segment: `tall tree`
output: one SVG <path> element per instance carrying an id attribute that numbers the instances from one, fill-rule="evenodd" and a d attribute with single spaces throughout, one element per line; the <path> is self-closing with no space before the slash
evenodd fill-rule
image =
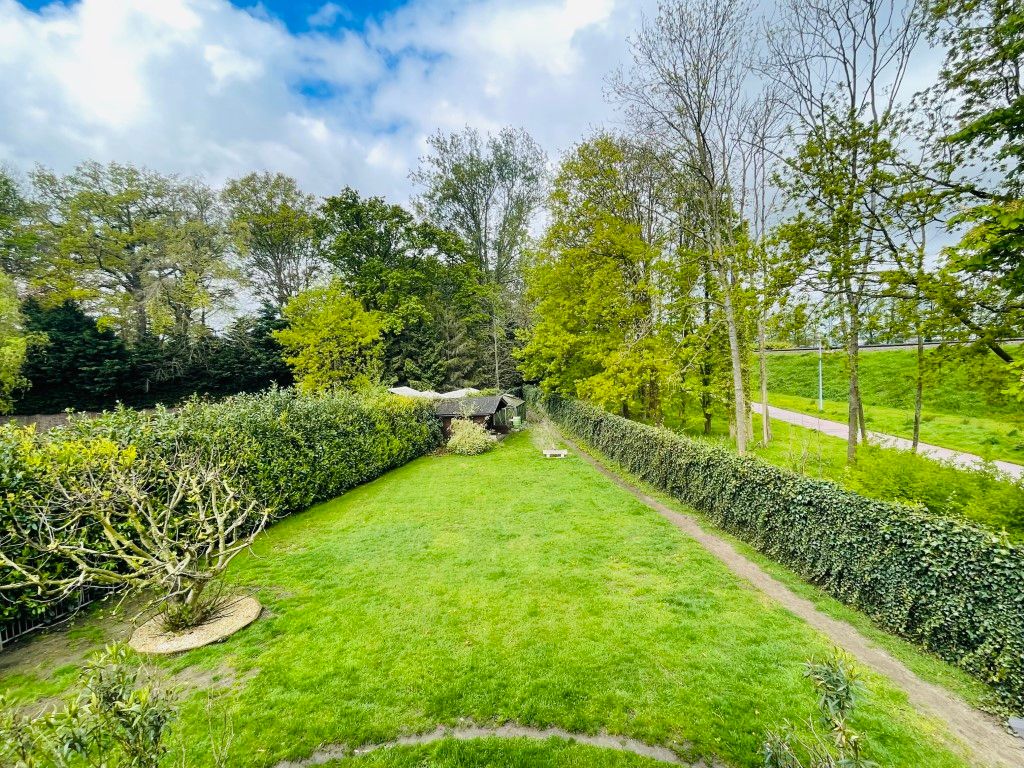
<path id="1" fill-rule="evenodd" d="M 159 274 L 167 268 L 169 245 L 173 235 L 171 215 L 177 179 L 129 165 L 86 162 L 64 177 L 39 167 L 31 176 L 37 200 L 38 230 L 49 261 L 41 279 L 55 299 L 83 299 L 94 305 L 105 322 L 116 326 L 128 341 L 137 342 L 148 334 Z"/>
<path id="2" fill-rule="evenodd" d="M 31 385 L 17 403 L 18 411 L 25 413 L 55 413 L 70 408 L 77 410 L 96 410 L 109 407 L 126 396 L 130 390 L 131 368 L 130 355 L 123 341 L 111 330 L 98 328 L 95 319 L 88 316 L 71 300 L 55 306 L 47 306 L 31 298 L 22 305 L 26 329 L 40 340 L 33 345 L 26 360 L 23 372 Z"/>
<path id="3" fill-rule="evenodd" d="M 783 230 L 793 257 L 804 260 L 809 287 L 834 305 L 843 334 L 849 371 L 847 458 L 852 462 L 856 457 L 858 434 L 867 437 L 859 384 L 859 348 L 868 306 L 884 261 L 891 255 L 879 235 L 879 221 L 888 215 L 879 211 L 892 181 L 890 173 L 900 120 L 900 88 L 923 30 L 920 3 L 894 0 L 788 0 L 779 24 L 769 37 L 770 69 L 783 98 L 798 147 L 783 172 L 787 196 L 802 211 Z"/>
<path id="4" fill-rule="evenodd" d="M 659 317 L 660 294 L 669 262 L 662 255 L 670 237 L 652 209 L 658 198 L 670 197 L 651 148 L 609 134 L 600 134 L 576 147 L 561 163 L 550 201 L 550 223 L 527 273 L 528 295 L 534 306 L 534 321 L 519 354 L 526 377 L 540 379 L 545 390 L 565 392 L 620 411 L 628 417 L 635 402 L 648 418 L 660 420 L 663 391 L 672 368 L 670 345 Z"/>
<path id="5" fill-rule="evenodd" d="M 322 269 L 322 261 L 317 250 L 316 229 L 316 202 L 314 197 L 301 191 L 295 179 L 279 173 L 260 172 L 227 182 L 221 197 L 229 212 L 231 233 L 243 261 L 242 267 L 257 299 L 280 312 L 288 301 L 314 284 Z"/>
<path id="6" fill-rule="evenodd" d="M 937 0 L 928 6 L 931 38 L 946 47 L 946 57 L 935 91 L 950 116 L 943 129 L 945 143 L 957 150 L 954 160 L 959 171 L 954 176 L 952 189 L 964 210 L 952 222 L 970 228 L 953 255 L 954 266 L 965 272 L 985 275 L 1005 290 L 1016 304 L 1024 303 L 1024 175 L 1024 8 L 1014 0 Z"/>
<path id="7" fill-rule="evenodd" d="M 28 223 L 30 212 L 30 205 L 13 173 L 0 165 L 0 270 L 9 275 L 22 278 L 29 277 L 33 272 L 32 264 L 34 253 L 34 235 Z"/>
<path id="8" fill-rule="evenodd" d="M 493 363 L 494 386 L 499 388 L 514 375 L 515 367 L 511 352 L 519 313 L 517 305 L 521 287 L 521 260 L 529 239 L 531 222 L 543 202 L 546 188 L 546 158 L 538 144 L 524 131 L 505 128 L 493 136 L 485 136 L 475 129 L 468 127 L 461 132 L 449 134 L 437 133 L 428 140 L 430 150 L 410 178 L 423 189 L 416 201 L 417 211 L 427 220 L 462 237 L 489 287 L 490 356 Z"/>
<path id="9" fill-rule="evenodd" d="M 325 200 L 321 210 L 321 239 L 324 256 L 333 266 L 348 290 L 363 303 L 365 309 L 381 313 L 384 319 L 385 375 L 391 379 L 426 389 L 449 388 L 480 382 L 487 373 L 480 361 L 485 348 L 486 313 L 485 294 L 475 265 L 468 259 L 462 239 L 430 223 L 416 220 L 409 212 L 378 197 L 363 198 L 350 187 Z"/>
<path id="10" fill-rule="evenodd" d="M 188 340 L 194 336 L 209 336 L 211 316 L 230 310 L 241 278 L 239 270 L 229 265 L 227 259 L 229 244 L 224 213 L 216 192 L 201 182 L 190 180 L 176 186 L 175 203 L 170 213 L 171 233 L 168 244 L 168 258 L 158 273 L 155 289 L 155 327 L 179 339 Z"/>
<path id="11" fill-rule="evenodd" d="M 633 65 L 630 71 L 618 74 L 613 83 L 614 92 L 630 113 L 637 128 L 658 142 L 664 153 L 673 159 L 682 186 L 687 186 L 686 210 L 681 218 L 708 257 L 707 263 L 722 304 L 729 341 L 735 430 L 738 452 L 745 453 L 748 436 L 748 417 L 745 367 L 746 347 L 740 306 L 746 239 L 740 236 L 744 210 L 744 179 L 750 158 L 752 117 L 760 112 L 756 99 L 750 96 L 754 71 L 752 12 L 745 0 L 675 0 L 660 3 L 654 19 L 644 23 L 631 43 Z"/>
<path id="12" fill-rule="evenodd" d="M 15 390 L 25 384 L 26 380 L 22 374 L 22 368 L 26 355 L 29 339 L 25 331 L 14 284 L 10 277 L 0 272 L 0 413 L 5 413 L 10 410 L 12 403 L 12 395 Z"/>

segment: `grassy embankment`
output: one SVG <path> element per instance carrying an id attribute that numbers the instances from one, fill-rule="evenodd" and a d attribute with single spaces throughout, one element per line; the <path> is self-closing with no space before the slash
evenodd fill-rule
<path id="1" fill-rule="evenodd" d="M 1010 381 L 1006 366 L 991 353 L 955 354 L 929 348 L 924 355 L 927 362 L 923 391 L 921 438 L 923 442 L 977 454 L 984 458 L 1024 463 L 1024 405 L 1002 393 Z M 916 366 L 916 350 L 888 350 L 863 353 L 860 365 L 860 380 L 868 429 L 908 438 L 912 438 Z M 814 354 L 770 354 L 768 376 L 771 405 L 817 415 L 818 357 Z M 844 352 L 828 352 L 823 359 L 824 418 L 846 422 L 846 397 L 848 383 Z M 1011 348 L 1013 354 L 1020 355 L 1020 348 Z"/>

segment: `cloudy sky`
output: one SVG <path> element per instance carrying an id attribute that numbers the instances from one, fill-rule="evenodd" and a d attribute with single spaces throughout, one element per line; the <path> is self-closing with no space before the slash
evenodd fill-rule
<path id="1" fill-rule="evenodd" d="M 64 171 L 83 159 L 134 161 L 160 170 L 199 175 L 213 182 L 254 169 L 279 170 L 296 176 L 308 190 L 327 194 L 349 183 L 364 192 L 405 200 L 411 192 L 407 174 L 423 150 L 425 136 L 438 129 L 458 129 L 468 123 L 486 130 L 509 124 L 529 130 L 553 157 L 594 127 L 616 120 L 602 94 L 605 77 L 626 55 L 625 37 L 636 27 L 646 3 L 633 0 L 352 0 L 262 0 L 82 0 L 58 2 L 0 0 L 0 162 L 24 172 L 37 162 Z"/>

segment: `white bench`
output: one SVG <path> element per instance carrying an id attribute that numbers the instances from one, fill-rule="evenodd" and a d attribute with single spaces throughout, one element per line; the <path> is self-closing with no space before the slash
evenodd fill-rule
<path id="1" fill-rule="evenodd" d="M 568 451 L 564 449 L 545 449 L 543 451 L 545 458 L 564 458 L 568 455 Z"/>

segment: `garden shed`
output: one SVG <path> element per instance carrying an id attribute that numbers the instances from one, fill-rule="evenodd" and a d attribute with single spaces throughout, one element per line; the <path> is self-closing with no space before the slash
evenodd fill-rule
<path id="1" fill-rule="evenodd" d="M 525 418 L 525 401 L 508 394 L 444 399 L 435 402 L 435 411 L 442 422 L 445 435 L 450 435 L 451 420 L 466 417 L 492 431 L 504 433 L 508 431 L 514 426 L 516 418 L 521 420 Z"/>

